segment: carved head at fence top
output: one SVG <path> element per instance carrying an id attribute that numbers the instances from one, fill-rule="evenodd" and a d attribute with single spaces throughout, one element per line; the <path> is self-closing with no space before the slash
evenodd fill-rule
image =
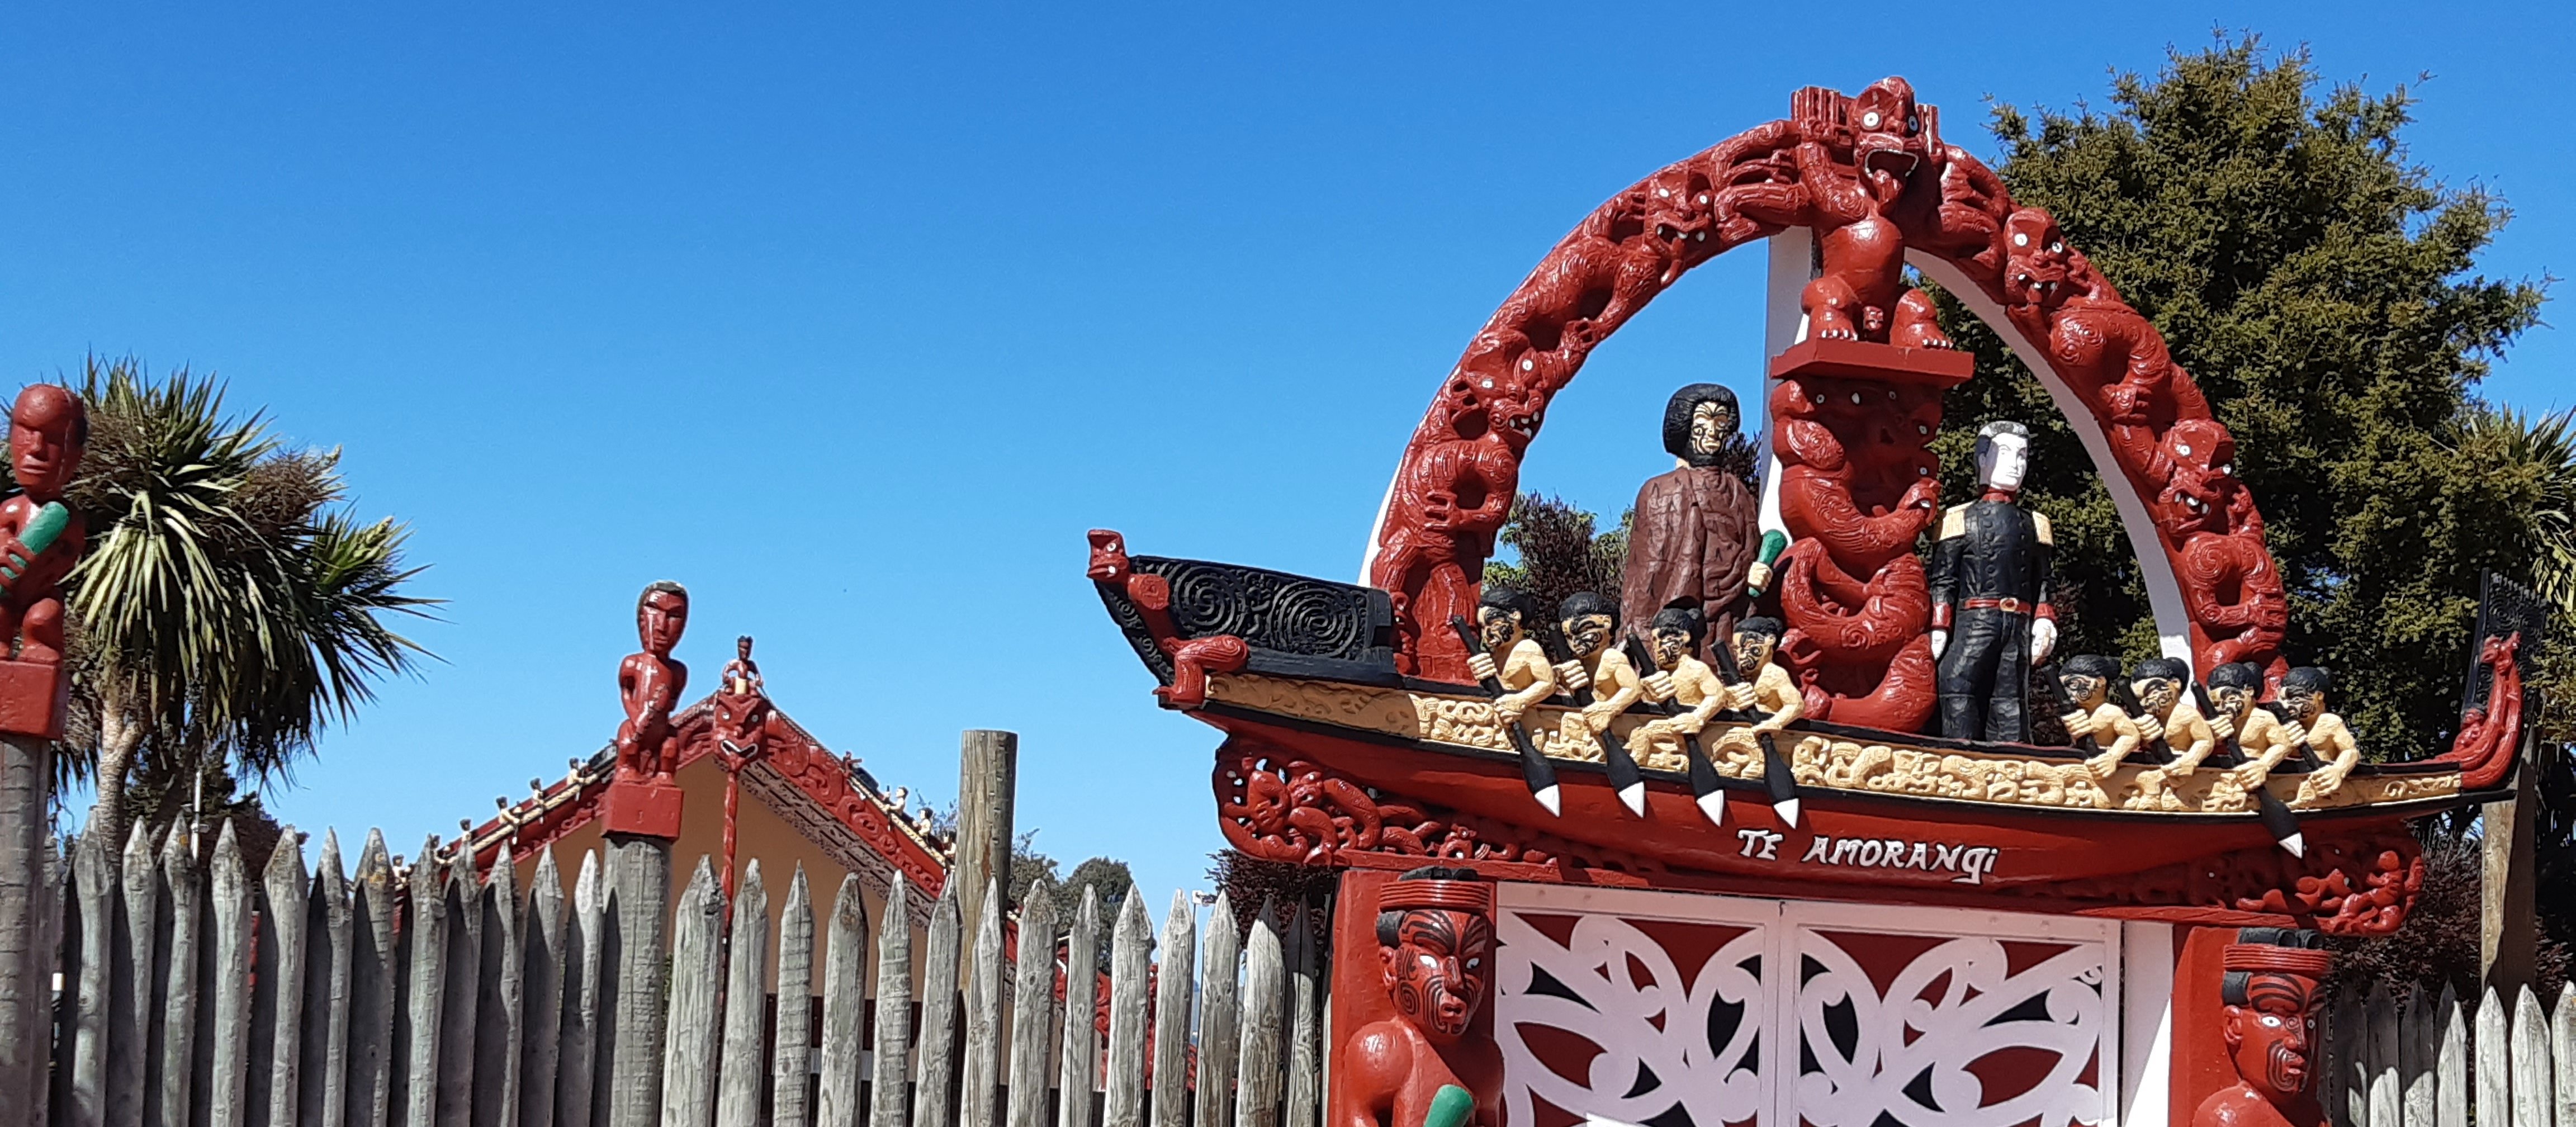
<path id="1" fill-rule="evenodd" d="M 1384 983 L 1399 1013 L 1433 1042 L 1452 1042 L 1464 1035 L 1484 1001 L 1492 963 L 1494 887 L 1470 870 L 1431 866 L 1410 871 L 1379 891 L 1377 929 L 1384 969 Z"/>
<path id="2" fill-rule="evenodd" d="M 2197 1111 L 2194 1127 L 2273 1127 L 2278 1124 L 2314 1121 L 2305 1111 L 2315 1072 L 2322 981 L 2333 967 L 2318 932 L 2250 927 L 2239 932 L 2239 942 L 2224 947 L 2221 989 L 2224 1012 L 2221 1035 L 2240 1082 L 2211 1096 Z"/>
<path id="3" fill-rule="evenodd" d="M 17 397 L 11 413 L 9 438 L 14 476 L 22 492 L 39 503 L 59 500 L 75 475 L 85 449 L 88 429 L 84 406 L 65 386 L 41 383 L 28 386 Z"/>

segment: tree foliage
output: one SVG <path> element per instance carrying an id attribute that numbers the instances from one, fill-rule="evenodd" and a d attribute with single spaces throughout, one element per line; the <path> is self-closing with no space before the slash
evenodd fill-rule
<path id="1" fill-rule="evenodd" d="M 1518 497 L 1497 540 L 1517 553 L 1516 562 L 1490 561 L 1482 579 L 1487 586 L 1508 588 L 1532 596 L 1542 608 L 1551 611 L 1566 597 L 1578 591 L 1597 591 L 1615 602 L 1620 598 L 1625 554 L 1634 516 L 1633 511 L 1623 513 L 1617 528 L 1596 534 L 1596 516 L 1558 497 L 1529 492 Z"/>
<path id="2" fill-rule="evenodd" d="M 376 681 L 408 671 L 425 651 L 390 627 L 389 614 L 419 614 L 435 602 L 405 592 L 420 570 L 402 563 L 406 527 L 390 519 L 363 523 L 347 512 L 337 450 L 290 450 L 268 432 L 264 417 L 227 415 L 221 383 L 181 369 L 156 382 L 137 361 L 91 358 L 77 387 L 91 420 L 88 450 L 68 500 L 88 517 L 91 546 L 64 586 L 72 627 L 73 715 L 61 762 L 68 773 L 98 785 L 92 824 L 119 840 L 126 826 L 125 784 L 141 760 L 184 778 L 211 769 L 259 780 L 278 778 L 311 749 L 319 731 L 371 700 Z"/>
<path id="3" fill-rule="evenodd" d="M 2482 409 L 2473 391 L 2493 358 L 2538 319 L 2540 284 L 2477 274 L 2477 259 L 2508 217 L 2500 201 L 2479 190 L 2451 188 L 2409 161 L 2402 139 L 2414 97 L 2404 86 L 2376 95 L 2349 84 L 2322 88 L 2305 51 L 2272 54 L 2247 36 L 2171 58 L 2158 76 L 2118 75 L 2106 111 L 1994 110 L 1992 128 L 2004 151 L 1998 170 L 2020 203 L 2050 208 L 2075 244 L 2163 334 L 2237 440 L 2236 472 L 2257 495 L 2292 604 L 2287 656 L 2336 671 L 2338 708 L 2373 753 L 2410 759 L 2440 750 L 2454 726 L 2481 571 L 2530 577 L 2538 482 L 2506 471 L 2468 428 Z M 2008 361 L 1996 336 L 1944 295 L 1945 325 L 1979 357 L 1978 377 L 1950 394 L 1940 450 L 1949 495 L 1970 495 L 1968 444 L 1982 421 L 2012 417 L 2034 428 L 2033 476 L 2025 491 L 2058 527 L 2064 650 L 2147 656 L 2155 638 L 2137 567 L 2109 498 L 2080 445 L 2036 381 Z"/>

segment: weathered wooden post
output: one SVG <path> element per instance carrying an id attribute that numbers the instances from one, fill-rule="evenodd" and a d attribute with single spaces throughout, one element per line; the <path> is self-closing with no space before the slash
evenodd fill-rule
<path id="1" fill-rule="evenodd" d="M 294 1127 L 300 1106 L 299 1077 L 301 1049 L 309 887 L 296 832 L 287 826 L 251 891 L 258 921 L 251 1006 L 246 1121 L 256 1127 Z"/>
<path id="2" fill-rule="evenodd" d="M 812 1062 L 812 962 L 814 927 L 809 882 L 800 862 L 793 871 L 779 925 L 777 1011 L 772 1062 L 772 1092 L 770 1122 L 774 1127 L 808 1127 L 812 1117 L 809 1091 Z"/>
<path id="3" fill-rule="evenodd" d="M 1195 915 L 1189 892 L 1176 890 L 1165 924 L 1162 945 L 1164 957 L 1156 982 L 1155 999 L 1151 1111 L 1154 1127 L 1189 1127 L 1188 1053 L 1194 981 Z"/>
<path id="4" fill-rule="evenodd" d="M 1012 1008 L 1008 1073 L 1008 1127 L 1047 1127 L 1049 1051 L 1054 1015 L 1052 1002 L 1055 967 L 1054 922 L 1054 885 L 1042 875 L 1031 887 L 1022 910 Z M 1082 997 L 1080 967 L 1068 966 L 1066 979 L 1068 1002 Z"/>
<path id="5" fill-rule="evenodd" d="M 1145 1116 L 1145 1069 L 1148 1020 L 1148 983 L 1152 970 L 1151 958 L 1153 945 L 1141 890 L 1131 888 L 1122 901 L 1112 937 L 1111 998 L 1102 1127 L 1143 1127 Z"/>
<path id="6" fill-rule="evenodd" d="M 1232 1123 L 1238 1058 L 1239 965 L 1241 946 L 1229 893 L 1221 890 L 1212 910 L 1202 953 L 1203 957 L 1194 1123 L 1219 1127 Z"/>
<path id="7" fill-rule="evenodd" d="M 1010 886 L 1018 734 L 999 730 L 971 729 L 963 732 L 955 860 L 949 879 L 958 890 L 961 937 L 978 935 L 988 886 L 1007 890 Z M 961 981 L 973 981 L 971 950 L 967 966 L 961 970 Z"/>
<path id="8" fill-rule="evenodd" d="M 746 862 L 738 887 L 727 944 L 727 964 L 723 1009 L 721 1084 L 717 1114 L 718 1127 L 755 1127 L 760 1121 L 760 1100 L 766 1059 L 762 1001 L 769 979 L 769 929 L 768 900 L 757 857 Z M 779 1021 L 784 1030 L 786 1003 L 792 1000 L 782 988 Z"/>
<path id="9" fill-rule="evenodd" d="M 858 1124 L 868 928 L 861 882 L 854 872 L 844 876 L 835 897 L 826 937 L 822 1059 L 815 1106 L 818 1127 L 854 1127 Z"/>
<path id="10" fill-rule="evenodd" d="M 960 877 L 953 869 L 932 911 L 920 973 L 922 993 L 912 1127 L 954 1127 L 956 1116 L 958 989 L 961 939 L 959 904 Z"/>
<path id="11" fill-rule="evenodd" d="M 1090 1127 L 1096 1096 L 1095 1082 L 1099 1072 L 1095 1020 L 1097 1001 L 1095 969 L 1098 960 L 1099 910 L 1096 884 L 1086 884 L 1067 941 L 1065 956 L 1067 995 L 1059 1077 L 1058 1127 Z"/>
<path id="12" fill-rule="evenodd" d="M 1001 921 L 1005 913 L 1000 902 L 1003 890 L 997 881 L 988 888 L 985 899 L 989 909 L 973 934 L 971 975 L 966 994 L 964 1060 L 961 1071 L 959 1127 L 998 1127 L 994 1093 L 1000 1082 L 998 1070 L 1002 962 Z"/>
<path id="13" fill-rule="evenodd" d="M 557 1079 L 561 1045 L 566 933 L 566 906 L 559 865 L 551 848 L 541 853 L 532 875 L 521 966 L 524 1012 L 518 1127 L 554 1127 L 556 1120 Z"/>
<path id="14" fill-rule="evenodd" d="M 667 1127 L 708 1127 L 714 1113 L 721 1018 L 718 1000 L 723 971 L 721 955 L 725 903 L 719 880 L 708 857 L 702 855 L 680 900 L 671 955 L 672 980 L 668 994 L 666 1061 L 662 1074 L 660 1123 Z"/>
<path id="15" fill-rule="evenodd" d="M 877 990 L 870 1127 L 904 1127 L 908 1097 L 907 1085 L 913 975 L 908 914 L 908 881 L 900 876 L 892 880 L 881 918 L 877 973 Z"/>
<path id="16" fill-rule="evenodd" d="M 34 736 L 0 735 L 0 1127 L 37 1127 L 35 1094 L 46 1086 L 48 1037 L 45 1030 L 51 1019 L 51 952 L 37 945 L 39 892 L 43 878 L 52 775 L 51 742 Z"/>
<path id="17" fill-rule="evenodd" d="M 2537 951 L 2538 925 L 2535 894 L 2537 860 L 2535 834 L 2537 811 L 2536 779 L 2539 773 L 2532 760 L 2538 734 L 2536 726 L 2524 730 L 2525 737 L 2511 798 L 2482 807 L 2482 981 L 2502 998 L 2512 999 L 2518 989 L 2533 982 Z"/>

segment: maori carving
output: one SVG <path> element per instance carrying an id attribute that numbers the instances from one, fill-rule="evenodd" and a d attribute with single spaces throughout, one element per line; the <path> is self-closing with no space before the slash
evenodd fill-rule
<path id="1" fill-rule="evenodd" d="M 1795 225 L 1819 229 L 1829 277 L 1805 295 L 1820 337 L 1843 335 L 1937 348 L 1894 272 L 1907 248 L 1951 262 L 2006 313 L 2109 436 L 2119 482 L 2152 506 L 2161 544 L 2181 588 L 2199 670 L 2242 659 L 2277 670 L 2286 606 L 2250 497 L 2233 477 L 2206 400 L 2154 330 L 2064 240 L 2045 211 L 2018 208 L 1991 169 L 1939 138 L 1937 113 L 1894 78 L 1849 99 L 1822 89 L 1797 92 L 1790 119 L 1766 123 L 1656 172 L 1602 204 L 1549 253 L 1480 330 L 1442 384 L 1399 465 L 1374 542 L 1368 581 L 1391 594 L 1399 669 L 1422 676 L 1464 681 L 1464 646 L 1440 625 L 1473 612 L 1478 577 L 1517 488 L 1519 463 L 1553 399 L 1597 346 L 1686 271 L 1727 250 Z M 1938 391 L 1875 413 L 1889 443 L 1858 443 L 1809 416 L 1784 414 L 1775 388 L 1775 443 L 1783 448 L 1783 515 L 1800 539 L 1823 538 L 1823 558 L 1808 559 L 1811 590 L 1864 589 L 1931 519 L 1931 495 L 1870 496 L 1860 483 L 1894 481 L 1903 495 L 1914 479 L 1867 471 L 1842 477 L 1856 450 L 1931 464 L 1919 445 L 1939 419 Z M 1910 730 L 1930 714 L 1931 658 L 1902 649 L 1891 664 L 1841 667 L 1791 612 L 1790 660 L 1812 678 L 1814 713 L 1841 722 Z M 1838 607 L 1898 623 L 1905 609 L 1883 598 L 1855 603 L 1836 596 Z M 1839 390 L 1800 379 L 1786 394 L 1815 408 Z"/>
<path id="2" fill-rule="evenodd" d="M 2070 900 L 2142 905 L 2178 904 L 2236 911 L 2278 913 L 2313 921 L 2313 926 L 2331 936 L 2373 936 L 2394 933 L 2421 892 L 2426 867 L 2418 843 L 2400 827 L 2389 828 L 2319 841 L 2312 837 L 2304 857 L 2268 846 L 2236 851 L 2112 879 L 2065 881 L 2042 887 L 2005 885 L 2007 893 L 2061 896 Z"/>
<path id="3" fill-rule="evenodd" d="M 2178 776 L 2157 767 L 2127 762 L 2099 775 L 2079 759 L 2058 760 L 2009 751 L 1891 744 L 1792 729 L 1779 738 L 1801 786 L 2043 808 L 2183 813 L 2251 813 L 2258 801 L 2236 773 L 2214 769 Z M 1221 675 L 1211 679 L 1208 699 L 1254 711 L 1497 753 L 1516 754 L 1491 700 L 1325 682 Z M 2331 794 L 2301 802 L 2302 810 L 2317 810 L 2447 798 L 2461 793 L 2461 776 L 2449 770 L 2398 769 L 2355 774 Z M 1720 720 L 1708 724 L 1700 739 L 1716 772 L 1726 778 L 1762 780 L 1764 763 L 1755 738 L 1745 724 Z M 1599 763 L 1604 755 L 1597 740 L 1563 736 L 1563 706 L 1541 703 L 1523 719 L 1542 736 L 1539 748 L 1550 759 Z M 1684 755 L 1669 741 L 1637 740 L 1649 717 L 1623 716 L 1614 721 L 1610 734 L 1635 748 L 1640 768 L 1672 774 L 1687 770 Z M 2276 795 L 2286 801 L 2298 794 L 2299 775 L 2284 775 Z"/>
<path id="4" fill-rule="evenodd" d="M 2274 679 L 2287 670 L 2278 653 L 2287 625 L 2286 593 L 2264 545 L 2261 517 L 2245 487 L 2232 476 L 2233 441 L 2186 372 L 2173 361 L 2164 339 L 2064 238 L 2053 216 L 2041 208 L 2013 211 L 2004 221 L 2002 301 L 2009 319 L 2045 351 L 2052 368 L 2092 409 L 2102 424 L 2117 465 L 2148 505 L 2181 585 L 2200 670 L 2238 661 L 2254 661 Z"/>
<path id="5" fill-rule="evenodd" d="M 2484 637 L 2479 646 L 2479 663 L 2488 672 L 2489 688 L 2485 701 L 2468 709 L 2450 750 L 2434 760 L 2459 764 L 2462 769 L 2461 786 L 2468 790 L 2483 790 L 2500 784 L 2509 772 L 2520 749 L 2520 733 L 2524 703 L 2518 657 L 2521 634 Z"/>
<path id="6" fill-rule="evenodd" d="M 1235 847 L 1262 859 L 1323 865 L 1342 863 L 1346 852 L 1369 852 L 1458 861 L 1493 861 L 1545 864 L 1564 862 L 1617 871 L 1656 871 L 1661 867 L 1635 856 L 1578 846 L 1550 835 L 1421 804 L 1378 795 L 1312 762 L 1284 759 L 1285 753 L 1240 740 L 1231 740 L 1219 751 L 1213 777 L 1221 829 Z"/>
<path id="7" fill-rule="evenodd" d="M 648 585 L 638 597 L 637 628 L 642 650 L 622 660 L 617 679 L 625 715 L 614 740 L 616 765 L 605 816 L 607 832 L 670 839 L 677 838 L 683 796 L 673 781 L 681 744 L 673 719 L 687 683 L 687 667 L 670 656 L 686 630 L 689 607 L 687 591 L 679 583 L 664 581 Z"/>
<path id="8" fill-rule="evenodd" d="M 2222 953 L 2221 997 L 2225 1007 L 2220 1033 L 2239 1081 L 2207 1097 L 2194 1112 L 2193 1127 L 2313 1127 L 2327 1120 L 2311 1094 L 2321 1042 L 2318 1019 L 2322 1001 L 2321 984 L 2332 968 L 2332 957 L 2316 933 L 2248 927 Z"/>
<path id="9" fill-rule="evenodd" d="M 2105 995 L 2110 949 L 2102 942 L 2026 939 L 2011 944 L 1981 935 L 1931 942 L 1919 936 L 1801 927 L 1796 944 L 1801 961 L 1814 967 L 1795 988 L 1797 1118 L 1816 1127 L 1868 1127 L 1879 1122 L 1952 1124 L 1958 1127 L 2063 1126 L 2101 1121 L 2105 1110 L 2100 1075 L 2117 1065 L 2099 1058 L 2113 1008 Z"/>
<path id="10" fill-rule="evenodd" d="M 63 670 L 65 610 L 59 587 L 85 550 L 86 524 L 79 512 L 62 501 L 85 451 L 88 429 L 84 405 L 65 386 L 37 383 L 21 390 L 11 410 L 9 434 L 11 465 L 20 492 L 0 504 L 0 614 L 0 732 L 54 739 L 61 737 L 70 683 Z"/>
<path id="11" fill-rule="evenodd" d="M 1780 461 L 1780 516 L 1794 540 L 1784 559 L 1780 609 L 1789 629 L 1781 654 L 1798 677 L 1814 718 L 1897 731 L 1918 730 L 1930 716 L 1935 696 L 1931 646 L 1923 635 L 1932 611 L 1924 568 L 1911 549 L 1935 516 L 1937 463 L 1927 445 L 1941 418 L 1939 387 L 1799 374 L 1778 380 L 1771 393 L 1774 453 Z"/>
<path id="12" fill-rule="evenodd" d="M 1393 1015 L 1357 1028 L 1338 1052 L 1333 1121 L 1340 1127 L 1501 1127 L 1491 1083 L 1478 1083 L 1482 1096 L 1471 1094 L 1470 1080 L 1490 1080 L 1492 1044 L 1468 1034 L 1484 1002 L 1492 972 L 1494 887 L 1469 870 L 1431 866 L 1410 871 L 1378 891 L 1376 933 L 1383 970 L 1381 981 L 1393 1004 Z"/>
<path id="13" fill-rule="evenodd" d="M 1130 618 L 1142 628 L 1161 660 L 1147 659 L 1160 672 L 1167 667 L 1166 684 L 1154 692 L 1167 706 L 1186 710 L 1204 704 L 1208 672 L 1241 670 L 1250 656 L 1250 647 L 1242 638 L 1225 633 L 1193 638 L 1182 633 L 1173 620 L 1171 582 L 1162 576 L 1138 571 L 1125 553 L 1123 537 L 1111 530 L 1094 530 L 1088 534 L 1093 551 L 1087 574 L 1096 582 L 1111 612 L 1124 625 Z M 1140 655 L 1147 652 L 1146 641 L 1135 642 Z"/>

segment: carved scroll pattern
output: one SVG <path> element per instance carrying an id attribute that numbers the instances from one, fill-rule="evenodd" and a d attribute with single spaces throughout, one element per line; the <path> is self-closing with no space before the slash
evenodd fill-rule
<path id="1" fill-rule="evenodd" d="M 1887 970 L 1919 937 L 1802 928 L 1795 941 L 1803 964 L 1794 1007 L 1804 1059 L 1795 1083 L 1798 1118 L 1817 1127 L 1870 1127 L 1886 1118 L 1907 1127 L 2058 1127 L 2104 1119 L 2101 1048 L 2110 1009 L 2104 991 L 2109 954 L 2107 943 L 1947 938 Z M 1870 967 L 1888 982 L 1881 990 Z"/>
<path id="2" fill-rule="evenodd" d="M 1506 1121 L 1517 1126 L 1544 1122 L 1533 1102 L 1616 1122 L 1672 1124 L 1675 1110 L 1697 1127 L 1750 1122 L 1770 1099 L 1761 1074 L 1760 1035 L 1774 1013 L 1764 974 L 1770 928 L 1710 923 L 1635 921 L 1611 915 L 1554 916 L 1506 909 L 1498 913 L 1495 1036 L 1504 1058 Z"/>
<path id="3" fill-rule="evenodd" d="M 1181 638 L 1237 635 L 1256 648 L 1284 653 L 1358 661 L 1387 655 L 1392 617 L 1384 594 L 1371 589 L 1261 569 L 1189 560 L 1140 556 L 1130 557 L 1136 572 L 1163 577 L 1171 587 L 1171 616 Z"/>

